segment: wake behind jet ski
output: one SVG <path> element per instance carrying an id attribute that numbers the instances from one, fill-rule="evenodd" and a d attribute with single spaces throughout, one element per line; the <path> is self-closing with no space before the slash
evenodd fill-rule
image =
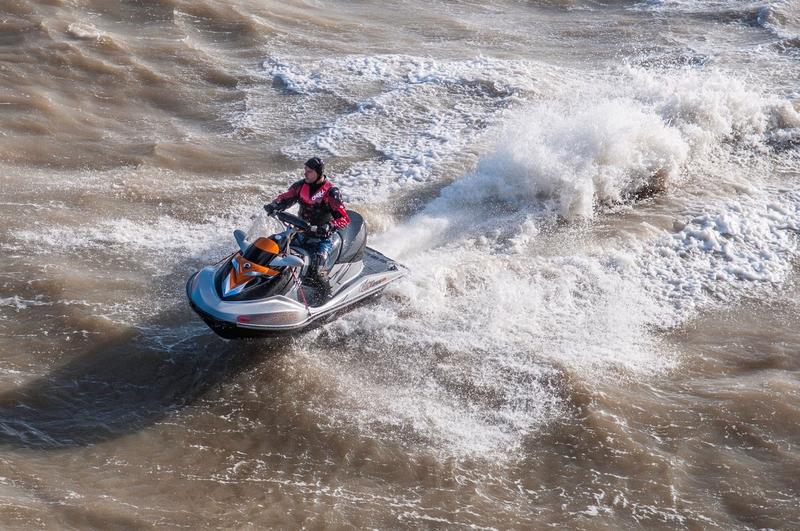
<path id="1" fill-rule="evenodd" d="M 247 241 L 243 232 L 238 230 L 233 233 L 240 249 L 215 265 L 207 266 L 190 277 L 187 283 L 187 295 L 192 308 L 216 333 L 225 338 L 266 337 L 301 331 L 325 320 L 363 300 L 382 291 L 387 285 L 405 274 L 405 268 L 366 245 L 367 227 L 361 215 L 348 209 L 349 225 L 331 236 L 332 249 L 327 258 L 329 293 L 321 293 L 319 282 L 309 282 L 308 274 L 312 259 L 312 254 L 294 241 L 298 236 L 311 228 L 309 223 L 297 216 L 284 212 L 267 211 L 284 224 L 285 230 L 267 237 L 260 237 L 252 242 Z"/>

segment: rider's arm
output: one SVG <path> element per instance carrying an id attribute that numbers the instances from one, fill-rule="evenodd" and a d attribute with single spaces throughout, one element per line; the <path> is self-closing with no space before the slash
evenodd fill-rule
<path id="1" fill-rule="evenodd" d="M 341 193 L 338 188 L 334 187 L 329 190 L 329 191 L 326 197 L 326 203 L 330 209 L 333 218 L 330 222 L 330 225 L 333 230 L 338 230 L 344 228 L 351 222 L 341 198 Z"/>
<path id="2" fill-rule="evenodd" d="M 298 200 L 301 187 L 304 181 L 300 180 L 291 185 L 287 191 L 277 196 L 272 202 L 279 210 L 284 210 L 290 207 Z"/>

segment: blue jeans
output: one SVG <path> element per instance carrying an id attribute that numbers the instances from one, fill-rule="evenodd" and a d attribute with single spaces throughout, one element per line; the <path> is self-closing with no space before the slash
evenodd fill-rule
<path id="1" fill-rule="evenodd" d="M 304 249 L 311 254 L 309 267 L 306 278 L 311 286 L 316 286 L 317 290 L 312 303 L 315 305 L 323 303 L 330 298 L 331 291 L 331 287 L 329 279 L 329 273 L 326 266 L 328 257 L 334 247 L 331 238 L 318 238 L 299 234 L 295 241 Z"/>
<path id="2" fill-rule="evenodd" d="M 322 239 L 304 234 L 300 234 L 295 237 L 295 240 L 300 246 L 311 254 L 311 269 L 320 268 L 325 269 L 325 265 L 330 254 L 333 249 L 333 242 L 330 237 Z"/>

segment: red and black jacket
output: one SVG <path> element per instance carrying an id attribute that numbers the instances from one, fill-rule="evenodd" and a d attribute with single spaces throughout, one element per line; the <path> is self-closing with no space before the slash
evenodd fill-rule
<path id="1" fill-rule="evenodd" d="M 350 219 L 343 204 L 340 191 L 333 183 L 326 178 L 322 183 L 307 184 L 304 180 L 300 180 L 291 185 L 287 191 L 277 196 L 273 201 L 279 210 L 284 210 L 296 203 L 300 204 L 299 216 L 312 225 L 321 226 L 328 224 L 331 231 L 343 229 L 350 223 Z"/>

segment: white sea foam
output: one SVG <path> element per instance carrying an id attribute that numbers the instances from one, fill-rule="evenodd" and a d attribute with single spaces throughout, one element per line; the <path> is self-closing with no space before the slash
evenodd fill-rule
<path id="1" fill-rule="evenodd" d="M 43 295 L 36 296 L 32 299 L 26 299 L 17 295 L 10 297 L 0 298 L 0 307 L 10 307 L 18 312 L 36 306 L 45 306 L 53 304 L 43 300 Z"/>
<path id="2" fill-rule="evenodd" d="M 494 155 L 481 157 L 479 171 L 496 184 L 483 188 L 491 194 L 554 198 L 563 217 L 591 216 L 593 203 L 617 202 L 624 197 L 673 185 L 681 180 L 687 163 L 696 163 L 721 146 L 732 143 L 750 148 L 772 142 L 787 144 L 799 139 L 797 110 L 787 101 L 765 96 L 741 79 L 713 69 L 654 70 L 627 66 L 597 75 L 553 69 L 530 61 L 507 61 L 484 58 L 456 61 L 442 61 L 403 55 L 356 56 L 305 62 L 270 59 L 263 64 L 268 75 L 304 99 L 331 93 L 347 103 L 348 110 L 332 116 L 307 141 L 283 148 L 285 153 L 296 158 L 321 150 L 337 157 L 362 159 L 333 173 L 349 201 L 368 202 L 444 178 L 441 171 L 459 155 L 462 170 L 476 161 L 474 150 L 503 125 L 507 132 Z M 257 128 L 252 119 L 260 110 L 250 109 L 235 120 Z"/>
<path id="3" fill-rule="evenodd" d="M 794 0 L 774 0 L 759 9 L 757 19 L 758 24 L 783 39 L 799 38 L 800 34 L 800 10 Z"/>
<path id="4" fill-rule="evenodd" d="M 783 192 L 775 191 L 772 198 L 769 193 L 743 197 L 728 201 L 713 209 L 708 209 L 689 220 L 681 231 L 663 238 L 645 248 L 638 257 L 633 272 L 662 303 L 672 306 L 683 317 L 692 309 L 731 301 L 751 291 L 777 285 L 786 280 L 792 269 L 792 264 L 797 255 L 797 236 L 800 231 L 800 191 Z"/>
<path id="5" fill-rule="evenodd" d="M 311 94 L 321 92 L 333 92 L 348 98 L 357 88 L 358 83 L 375 83 L 390 90 L 416 84 L 465 84 L 486 83 L 487 87 L 499 93 L 511 93 L 533 88 L 531 75 L 533 63 L 521 60 L 502 60 L 482 57 L 465 60 L 436 60 L 431 58 L 392 54 L 369 56 L 365 55 L 326 59 L 300 64 L 277 58 L 267 59 L 263 65 L 269 75 L 284 82 L 289 90 L 298 94 Z"/>
<path id="6" fill-rule="evenodd" d="M 340 157 L 355 157 L 363 159 L 334 173 L 334 178 L 342 187 L 351 201 L 369 201 L 418 184 L 430 182 L 435 178 L 435 170 L 452 155 L 469 149 L 489 129 L 503 120 L 502 111 L 527 94 L 537 91 L 558 75 L 558 70 L 522 60 L 510 61 L 486 58 L 447 61 L 403 55 L 353 56 L 304 62 L 273 58 L 264 62 L 266 75 L 303 99 L 296 105 L 301 113 L 306 106 L 301 102 L 323 95 L 334 95 L 348 106 L 345 112 L 331 115 L 318 132 L 303 142 L 284 147 L 284 154 L 300 159 L 310 152 L 321 152 Z M 247 130 L 259 130 L 268 118 L 257 105 L 230 119 Z"/>
<path id="7" fill-rule="evenodd" d="M 621 86 L 607 86 L 608 93 L 593 97 L 578 93 L 575 99 L 537 102 L 518 113 L 522 115 L 510 123 L 495 151 L 483 157 L 474 173 L 446 188 L 440 197 L 425 209 L 424 214 L 434 218 L 437 211 L 470 208 L 489 202 L 499 202 L 519 208 L 553 208 L 565 219 L 592 218 L 598 205 L 614 204 L 643 193 L 650 194 L 678 185 L 687 178 L 687 164 L 694 164 L 693 179 L 714 151 L 765 149 L 771 143 L 786 143 L 799 136 L 797 111 L 786 100 L 764 97 L 741 81 L 717 72 L 704 73 L 687 70 L 659 73 L 636 68 L 626 68 Z"/>
<path id="8" fill-rule="evenodd" d="M 506 139 L 494 153 L 481 161 L 475 173 L 450 187 L 426 210 L 435 212 L 445 204 L 475 205 L 490 201 L 498 201 L 521 207 L 553 201 L 559 212 L 564 218 L 592 217 L 596 203 L 618 202 L 628 195 L 649 187 L 662 186 L 658 181 L 677 181 L 689 156 L 690 146 L 677 130 L 668 126 L 653 112 L 634 102 L 611 101 L 567 114 L 551 105 L 539 105 L 531 109 L 506 132 Z"/>
<path id="9" fill-rule="evenodd" d="M 627 86 L 614 96 L 536 103 L 512 125 L 495 150 L 483 158 L 475 170 L 447 187 L 416 216 L 372 240 L 374 245 L 410 267 L 411 276 L 390 289 L 379 309 L 356 310 L 326 329 L 329 334 L 354 341 L 351 351 L 360 352 L 364 333 L 377 351 L 355 360 L 335 358 L 337 377 L 370 396 L 367 410 L 348 411 L 349 418 L 359 418 L 367 430 L 388 425 L 408 429 L 457 454 L 512 453 L 537 426 L 563 411 L 560 373 L 577 374 L 584 383 L 608 378 L 647 377 L 669 369 L 677 362 L 660 333 L 692 318 L 696 311 L 758 291 L 773 289 L 787 278 L 797 253 L 795 233 L 800 222 L 800 193 L 771 190 L 703 206 L 678 233 L 603 251 L 575 249 L 556 256 L 542 256 L 536 250 L 543 229 L 552 233 L 555 217 L 592 219 L 597 204 L 621 202 L 641 188 L 678 186 L 686 179 L 704 179 L 702 170 L 686 175 L 689 161 L 699 168 L 714 155 L 764 148 L 784 126 L 776 120 L 781 104 L 748 88 L 742 81 L 714 72 L 675 71 L 659 82 L 651 71 L 626 70 Z M 521 367 L 537 376 L 523 376 L 508 367 Z M 383 353 L 403 351 L 402 360 Z"/>
<path id="10" fill-rule="evenodd" d="M 457 455 L 509 456 L 539 427 L 564 412 L 562 372 L 579 372 L 585 376 L 651 374 L 671 364 L 671 360 L 658 357 L 657 338 L 642 333 L 644 324 L 658 320 L 659 308 L 651 306 L 642 287 L 605 267 L 600 259 L 584 257 L 532 258 L 521 254 L 493 254 L 490 248 L 449 245 L 418 255 L 401 257 L 412 270 L 411 277 L 391 289 L 379 307 L 354 311 L 330 326 L 327 333 L 347 339 L 331 363 L 345 390 L 359 389 L 359 398 L 367 397 L 367 409 L 346 410 L 348 418 L 360 420 L 365 430 L 394 428 L 428 440 L 432 446 Z M 353 360 L 345 352 L 363 353 Z M 640 310 L 651 317 L 647 321 Z"/>
<path id="11" fill-rule="evenodd" d="M 720 21 L 738 20 L 743 23 L 758 25 L 781 39 L 789 39 L 796 38 L 800 33 L 800 12 L 794 0 L 772 0 L 765 2 L 731 2 L 723 0 L 648 0 L 630 7 L 630 9 L 673 13 L 677 15 L 686 14 L 702 14 L 719 17 Z"/>
<path id="12" fill-rule="evenodd" d="M 99 38 L 104 34 L 100 30 L 91 24 L 75 22 L 68 25 L 67 29 L 67 33 L 72 36 L 79 39 L 90 40 Z"/>
<path id="13" fill-rule="evenodd" d="M 219 222 L 211 221 L 201 224 L 184 223 L 167 216 L 161 216 L 151 222 L 136 221 L 126 218 L 106 220 L 89 227 L 66 228 L 58 227 L 51 227 L 39 230 L 31 229 L 17 231 L 12 234 L 21 242 L 30 246 L 42 246 L 50 251 L 56 250 L 90 248 L 122 248 L 127 247 L 132 251 L 146 250 L 150 252 L 169 249 L 181 249 L 195 254 L 215 246 L 216 240 L 221 237 L 219 226 Z"/>
<path id="14" fill-rule="evenodd" d="M 170 265 L 164 262 L 165 257 L 185 259 L 201 259 L 206 260 L 219 258 L 236 247 L 232 233 L 235 228 L 249 228 L 249 232 L 262 234 L 270 230 L 264 223 L 263 215 L 250 219 L 255 208 L 249 205 L 240 205 L 234 214 L 213 215 L 201 223 L 192 223 L 164 215 L 151 219 L 115 218 L 95 222 L 91 225 L 67 228 L 50 226 L 12 231 L 12 235 L 18 243 L 8 248 L 24 249 L 50 253 L 67 250 L 94 249 L 123 253 L 127 256 L 137 253 L 140 258 L 154 258 L 136 263 L 143 267 L 163 270 Z"/>
<path id="15" fill-rule="evenodd" d="M 550 257 L 536 251 L 543 233 L 581 231 L 580 223 L 556 229 L 555 219 L 592 220 L 604 205 L 616 205 L 642 193 L 659 192 L 719 174 L 704 169 L 737 153 L 766 152 L 775 141 L 795 135 L 797 112 L 789 103 L 765 95 L 744 80 L 713 69 L 650 70 L 625 66 L 584 80 L 561 75 L 558 97 L 548 97 L 532 68 L 504 96 L 458 93 L 474 64 L 460 62 L 458 75 L 444 74 L 453 64 L 426 62 L 436 76 L 409 74 L 409 59 L 329 61 L 330 76 L 314 75 L 314 68 L 278 64 L 266 65 L 296 94 L 344 94 L 356 104 L 310 140 L 308 144 L 344 156 L 355 156 L 360 146 L 372 146 L 382 156 L 357 163 L 336 180 L 354 197 L 374 201 L 395 190 L 430 181 L 446 154 L 465 150 L 478 136 L 458 129 L 451 139 L 439 124 L 462 124 L 481 117 L 498 126 L 505 105 L 514 106 L 516 117 L 508 120 L 495 148 L 482 156 L 475 169 L 448 186 L 418 214 L 370 241 L 410 268 L 411 276 L 390 288 L 381 303 L 346 314 L 309 342 L 336 341 L 336 348 L 318 350 L 311 346 L 309 359 L 332 374 L 326 381 L 340 381 L 342 398 L 328 414 L 358 421 L 366 431 L 396 430 L 456 454 L 507 455 L 548 419 L 563 413 L 568 375 L 577 374 L 580 381 L 648 377 L 672 368 L 677 361 L 660 333 L 691 318 L 697 311 L 783 282 L 794 257 L 799 198 L 793 191 L 781 194 L 782 213 L 763 193 L 705 206 L 676 234 L 602 251 L 571 248 Z M 439 94 L 465 113 L 451 114 L 433 99 Z M 346 91 L 361 80 L 371 87 L 362 94 Z"/>
<path id="16" fill-rule="evenodd" d="M 408 430 L 448 453 L 476 455 L 512 455 L 530 433 L 564 411 L 564 373 L 577 375 L 587 386 L 605 379 L 646 378 L 672 368 L 678 360 L 662 339 L 663 332 L 693 318 L 697 311 L 736 301 L 744 296 L 776 289 L 788 278 L 798 254 L 797 235 L 800 230 L 800 191 L 769 190 L 710 205 L 686 220 L 682 230 L 652 239 L 587 253 L 579 251 L 558 256 L 537 256 L 535 222 L 521 226 L 516 242 L 501 231 L 478 240 L 464 234 L 446 243 L 402 251 L 395 257 L 410 267 L 410 275 L 388 291 L 379 306 L 355 310 L 326 328 L 326 334 L 340 343 L 328 363 L 333 379 L 342 381 L 342 393 L 358 389 L 358 407 L 337 404 L 350 421 L 357 419 L 365 430 Z M 324 360 L 332 355 L 313 351 L 312 356 Z M 426 222 L 417 217 L 409 223 L 413 225 Z M 375 243 L 390 246 L 385 238 Z"/>

